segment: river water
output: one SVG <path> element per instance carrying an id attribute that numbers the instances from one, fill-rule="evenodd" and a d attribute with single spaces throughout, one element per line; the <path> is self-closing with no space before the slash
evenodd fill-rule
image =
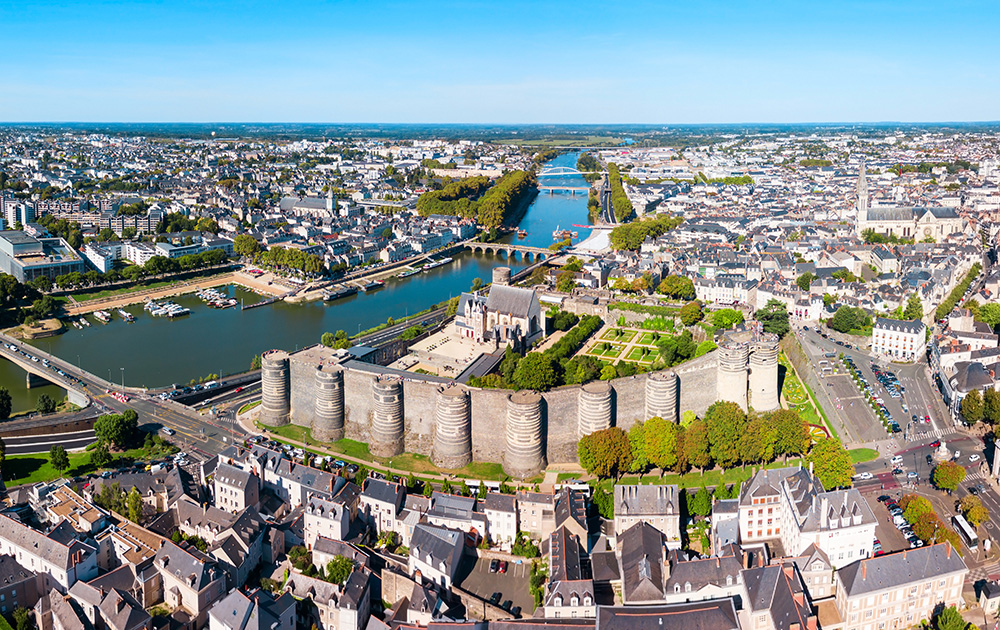
<path id="1" fill-rule="evenodd" d="M 510 266 L 516 272 L 524 263 L 492 255 L 464 253 L 455 256 L 455 262 L 405 279 L 390 279 L 382 289 L 327 303 L 289 304 L 282 302 L 245 311 L 235 308 L 219 310 L 209 308 L 193 294 L 172 300 L 191 309 L 193 314 L 174 320 L 151 316 L 138 304 L 125 309 L 137 316 L 135 323 L 125 324 L 115 312 L 112 322 L 104 326 L 91 318 L 92 326 L 81 330 L 70 328 L 62 335 L 32 342 L 38 346 L 97 375 L 132 386 L 160 387 L 212 374 L 230 374 L 248 369 L 253 356 L 273 348 L 292 351 L 318 342 L 323 332 L 343 329 L 350 334 L 420 310 L 468 290 L 477 276 L 488 283 L 494 266 Z M 587 223 L 587 195 L 539 192 L 517 227 L 528 231 L 526 238 L 508 237 L 512 242 L 544 248 L 552 243 L 555 227 L 580 231 L 581 240 L 587 232 L 571 225 Z M 2 361 L 0 384 L 11 390 L 15 409 L 33 407 L 39 393 L 57 391 L 55 387 L 26 391 L 24 372 Z M 261 298 L 236 286 L 229 286 L 229 294 L 249 304 Z M 578 153 L 561 155 L 547 165 L 575 167 Z M 587 185 L 580 175 L 550 178 L 566 185 Z"/>

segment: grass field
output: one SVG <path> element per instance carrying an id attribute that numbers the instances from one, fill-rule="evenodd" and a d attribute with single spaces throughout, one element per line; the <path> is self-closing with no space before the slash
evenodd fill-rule
<path id="1" fill-rule="evenodd" d="M 614 328 L 606 331 L 599 337 L 600 340 L 605 341 L 619 343 L 629 343 L 636 336 L 637 332 L 619 328 Z"/>
<path id="2" fill-rule="evenodd" d="M 93 300 L 124 295 L 131 293 L 163 288 L 182 282 L 196 281 L 203 281 L 217 275 L 232 273 L 228 270 L 220 271 L 216 270 L 203 276 L 199 275 L 186 276 L 181 280 L 175 279 L 167 279 L 156 281 L 141 282 L 135 285 L 113 289 L 98 289 L 75 292 L 71 295 L 76 301 L 81 303 Z"/>
<path id="3" fill-rule="evenodd" d="M 864 462 L 872 461 L 878 457 L 879 453 L 875 449 L 861 448 L 853 449 L 848 451 L 851 457 L 852 464 L 866 463 Z"/>
<path id="4" fill-rule="evenodd" d="M 656 337 L 655 333 L 646 332 L 642 332 L 637 343 L 644 345 L 652 346 L 654 343 Z"/>
<path id="5" fill-rule="evenodd" d="M 92 473 L 97 470 L 90 462 L 90 452 L 67 452 L 70 467 L 64 472 L 57 471 L 50 463 L 48 454 L 12 455 L 6 457 L 3 468 L 3 478 L 7 487 L 51 481 L 62 477 L 71 478 Z M 134 461 L 155 459 L 179 451 L 175 446 L 169 445 L 150 449 L 137 448 L 111 454 L 115 458 L 107 468 L 114 468 L 124 465 L 129 465 Z"/>

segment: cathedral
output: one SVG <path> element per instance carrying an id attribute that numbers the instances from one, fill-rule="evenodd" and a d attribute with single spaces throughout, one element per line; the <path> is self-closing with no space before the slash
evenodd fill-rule
<path id="1" fill-rule="evenodd" d="M 929 238 L 939 241 L 950 235 L 964 231 L 964 221 L 953 208 L 940 206 L 930 207 L 876 206 L 870 207 L 865 164 L 862 160 L 856 188 L 856 229 L 858 236 L 862 236 L 865 231 L 870 229 L 877 233 L 918 241 Z"/>

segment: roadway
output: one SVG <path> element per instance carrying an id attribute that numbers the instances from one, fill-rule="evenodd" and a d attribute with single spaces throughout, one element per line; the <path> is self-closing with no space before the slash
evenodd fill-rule
<path id="1" fill-rule="evenodd" d="M 16 455 L 48 453 L 53 445 L 61 445 L 68 450 L 81 450 L 96 440 L 93 430 L 87 430 L 68 433 L 26 436 L 17 436 L 7 437 L 3 440 L 6 447 L 6 455 Z"/>
<path id="2" fill-rule="evenodd" d="M 143 390 L 135 388 L 124 388 L 131 400 L 124 404 L 110 393 L 121 390 L 120 386 L 110 383 L 59 358 L 11 337 L 0 334 L 0 355 L 20 365 L 30 360 L 8 349 L 5 344 L 11 344 L 40 359 L 48 359 L 49 364 L 80 381 L 76 388 L 86 392 L 98 409 L 118 413 L 130 408 L 138 412 L 140 427 L 153 432 L 167 426 L 176 432 L 173 441 L 199 459 L 211 457 L 230 445 L 234 438 L 242 441 L 244 432 L 237 426 L 220 422 L 206 413 L 198 413 L 173 401 L 165 401 Z M 66 381 L 53 372 L 51 380 L 61 385 Z"/>

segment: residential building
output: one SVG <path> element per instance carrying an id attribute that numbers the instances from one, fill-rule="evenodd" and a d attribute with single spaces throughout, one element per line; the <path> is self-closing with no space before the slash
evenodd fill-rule
<path id="1" fill-rule="evenodd" d="M 412 576 L 419 572 L 423 580 L 436 584 L 443 588 L 449 588 L 452 584 L 458 569 L 464 546 L 465 539 L 462 532 L 428 524 L 420 524 L 415 527 L 409 550 L 409 571 Z"/>
<path id="2" fill-rule="evenodd" d="M 623 532 L 639 522 L 645 522 L 665 534 L 667 548 L 676 549 L 681 547 L 679 492 L 677 485 L 614 485 L 614 520 L 615 532 Z"/>
<path id="3" fill-rule="evenodd" d="M 917 361 L 926 356 L 926 327 L 922 321 L 918 320 L 911 321 L 877 318 L 872 331 L 872 352 L 877 356 L 884 357 L 894 361 Z"/>

